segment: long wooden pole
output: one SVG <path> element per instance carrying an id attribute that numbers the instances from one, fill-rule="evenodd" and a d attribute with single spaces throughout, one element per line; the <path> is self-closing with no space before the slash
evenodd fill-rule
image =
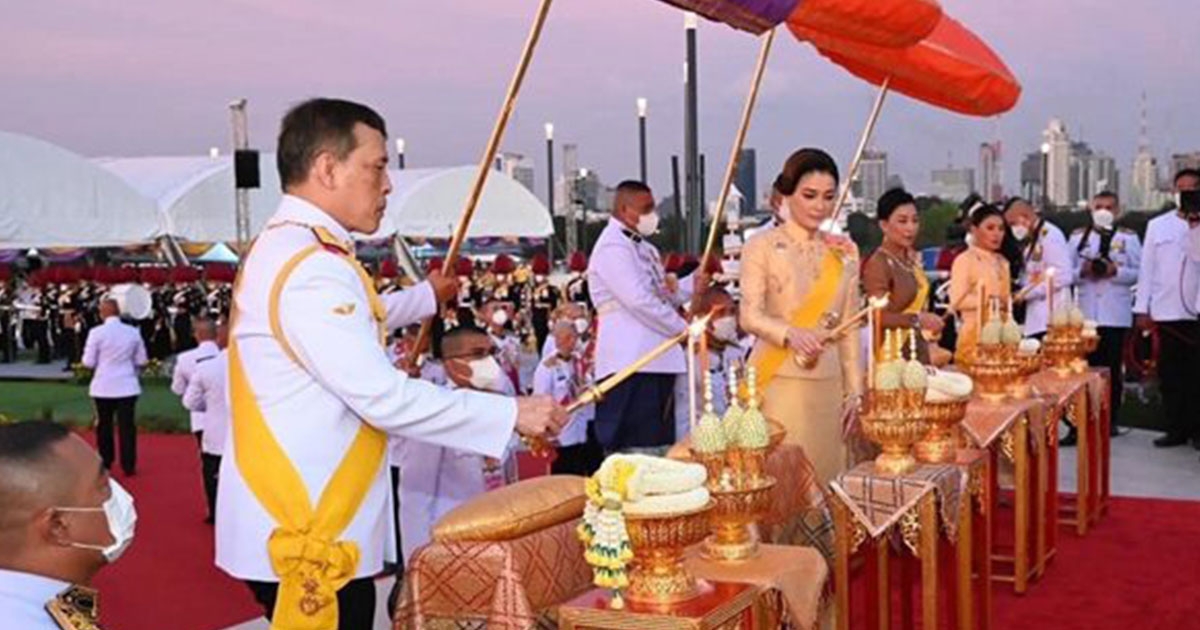
<path id="1" fill-rule="evenodd" d="M 731 149 L 726 171 L 707 239 L 703 255 L 700 260 L 700 270 L 706 269 L 708 260 L 712 255 L 721 226 L 726 203 L 735 177 L 741 151 L 745 140 L 769 57 L 776 31 L 773 29 L 762 39 L 754 73 L 744 106 L 740 123 Z"/>
<path id="2" fill-rule="evenodd" d="M 541 0 L 514 74 L 508 86 L 508 90 L 479 164 L 477 174 L 444 259 L 443 269 L 452 272 L 458 255 L 479 202 L 488 177 L 492 170 L 492 164 L 503 137 L 529 66 L 543 30 L 553 0 Z M 420 353 L 431 331 L 432 318 L 423 323 L 415 345 L 414 360 Z"/>
<path id="3" fill-rule="evenodd" d="M 860 165 L 863 156 L 872 136 L 882 110 L 883 105 L 890 88 L 891 77 L 889 75 L 882 83 L 851 163 L 849 171 L 845 174 L 844 181 L 837 200 L 831 222 L 835 224 L 840 216 L 841 209 L 849 195 L 852 182 Z"/>

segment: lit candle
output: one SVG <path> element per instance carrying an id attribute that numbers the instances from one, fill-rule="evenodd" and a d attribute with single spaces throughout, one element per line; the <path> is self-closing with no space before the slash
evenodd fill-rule
<path id="1" fill-rule="evenodd" d="M 689 415 L 688 419 L 690 432 L 695 430 L 696 416 L 696 393 L 697 381 L 696 379 L 695 342 L 696 335 L 690 330 L 687 339 L 687 359 L 688 381 L 688 393 Z"/>
<path id="2" fill-rule="evenodd" d="M 876 335 L 875 324 L 876 316 L 875 309 L 871 309 L 868 313 L 868 322 L 869 326 L 868 339 L 868 364 L 867 389 L 871 389 L 875 387 L 875 357 Z"/>
<path id="3" fill-rule="evenodd" d="M 700 335 L 699 342 L 699 360 L 701 373 L 706 376 L 709 374 L 710 366 L 710 357 L 708 349 L 708 331 L 706 330 Z"/>

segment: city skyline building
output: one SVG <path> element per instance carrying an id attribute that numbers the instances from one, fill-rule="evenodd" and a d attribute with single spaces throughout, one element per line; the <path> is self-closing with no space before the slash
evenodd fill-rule
<path id="1" fill-rule="evenodd" d="M 976 191 L 975 184 L 975 168 L 961 168 L 949 167 L 942 169 L 936 169 L 931 172 L 932 195 L 946 201 L 958 203 Z"/>
<path id="2" fill-rule="evenodd" d="M 753 148 L 744 148 L 740 151 L 734 184 L 742 196 L 740 210 L 744 213 L 750 213 L 757 209 L 758 201 L 757 172 L 757 151 Z"/>
<path id="3" fill-rule="evenodd" d="M 860 164 L 857 180 L 858 190 L 856 191 L 861 199 L 863 211 L 871 216 L 875 216 L 878 199 L 886 192 L 889 177 L 888 166 L 888 152 L 875 148 L 871 148 L 864 151 Z"/>
<path id="4" fill-rule="evenodd" d="M 980 144 L 979 159 L 979 175 L 980 179 L 978 192 L 987 202 L 998 203 L 1002 201 L 1004 196 L 1001 170 L 1002 146 L 1001 141 L 997 140 L 992 142 L 985 142 Z"/>
<path id="5" fill-rule="evenodd" d="M 1043 134 L 1043 148 L 1046 155 L 1044 191 L 1046 200 L 1052 208 L 1071 206 L 1072 202 L 1070 179 L 1071 175 L 1072 145 L 1066 126 L 1060 118 L 1052 118 Z"/>
<path id="6" fill-rule="evenodd" d="M 501 152 L 496 157 L 494 163 L 496 169 L 520 183 L 531 192 L 536 193 L 534 189 L 535 183 L 535 162 L 523 154 L 511 152 Z"/>

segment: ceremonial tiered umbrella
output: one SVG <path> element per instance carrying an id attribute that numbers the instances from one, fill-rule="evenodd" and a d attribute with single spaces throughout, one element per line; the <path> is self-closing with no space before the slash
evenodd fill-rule
<path id="1" fill-rule="evenodd" d="M 935 0 L 661 0 L 667 3 L 739 29 L 756 34 L 765 33 L 786 20 L 835 36 L 887 46 L 906 46 L 915 43 L 931 32 L 941 15 L 941 8 Z"/>

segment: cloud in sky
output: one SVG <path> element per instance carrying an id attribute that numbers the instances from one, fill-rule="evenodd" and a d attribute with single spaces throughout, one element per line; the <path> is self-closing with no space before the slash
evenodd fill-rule
<path id="1" fill-rule="evenodd" d="M 252 143 L 270 148 L 279 118 L 289 104 L 312 95 L 336 95 L 368 101 L 388 118 L 392 135 L 406 137 L 411 165 L 450 165 L 477 161 L 536 6 L 536 0 L 351 0 L 335 3 L 306 0 L 211 0 L 204 2 L 70 0 L 63 2 L 10 3 L 0 27 L 1 127 L 54 141 L 87 155 L 194 154 L 229 144 L 227 102 L 242 95 L 250 99 Z M 1025 85 L 1023 100 L 1014 112 L 995 120 L 977 120 L 937 111 L 899 96 L 889 100 L 874 144 L 889 151 L 893 169 L 917 190 L 928 185 L 928 170 L 947 163 L 975 166 L 978 142 L 997 136 L 1007 143 L 1006 180 L 1015 181 L 1020 154 L 1033 149 L 1049 117 L 1063 117 L 1072 133 L 1115 156 L 1126 173 L 1137 139 L 1138 102 L 1143 89 L 1150 94 L 1153 141 L 1159 151 L 1200 148 L 1200 127 L 1191 113 L 1200 97 L 1194 71 L 1200 48 L 1194 33 L 1192 0 L 1075 0 L 944 1 L 945 8 L 991 43 Z M 581 161 L 611 182 L 636 173 L 635 98 L 650 99 L 650 180 L 665 194 L 671 154 L 682 151 L 682 16 L 676 9 L 652 0 L 557 0 L 507 136 L 504 148 L 533 155 L 542 179 L 542 122 L 552 120 L 559 140 L 579 143 Z M 748 142 L 759 150 L 760 181 L 767 182 L 789 151 L 806 144 L 826 147 L 843 160 L 848 160 L 875 92 L 785 33 L 780 33 Z M 757 50 L 753 37 L 705 22 L 700 30 L 701 145 L 709 160 L 709 191 L 716 189 Z"/>

